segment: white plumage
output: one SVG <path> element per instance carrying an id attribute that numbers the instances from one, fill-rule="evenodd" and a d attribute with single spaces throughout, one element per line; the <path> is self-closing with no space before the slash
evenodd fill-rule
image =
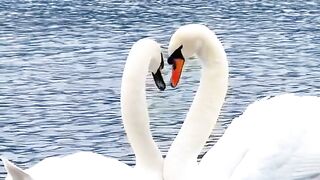
<path id="1" fill-rule="evenodd" d="M 320 179 L 320 97 L 301 97 L 291 94 L 286 94 L 259 100 L 251 104 L 240 117 L 234 119 L 222 137 L 205 155 L 198 165 L 197 158 L 216 123 L 227 92 L 228 80 L 228 63 L 226 54 L 222 45 L 215 34 L 205 26 L 196 24 L 182 26 L 172 35 L 168 49 L 170 62 L 175 66 L 175 61 L 197 55 L 201 62 L 202 66 L 200 84 L 193 102 L 180 131 L 174 141 L 169 150 L 164 163 L 164 176 L 165 180 L 266 180 L 313 180 Z"/>
<path id="2" fill-rule="evenodd" d="M 10 162 L 6 158 L 2 157 L 8 175 L 5 180 L 105 180 L 109 179 L 124 180 L 158 180 L 162 179 L 162 173 L 163 161 L 161 153 L 153 139 L 149 127 L 149 119 L 146 100 L 145 87 L 147 74 L 150 72 L 154 74 L 158 73 L 157 76 L 161 76 L 156 82 L 159 88 L 165 88 L 162 78 L 161 72 L 163 62 L 161 52 L 160 45 L 151 39 L 142 39 L 135 43 L 129 53 L 123 75 L 121 91 L 121 107 L 123 123 L 130 143 L 136 156 L 136 166 L 133 168 L 115 159 L 91 152 L 80 152 L 66 156 L 46 158 L 34 166 L 26 170 L 21 169 Z M 140 105 L 136 105 L 137 101 Z"/>
<path id="3" fill-rule="evenodd" d="M 224 177 L 225 179 L 250 180 L 255 180 L 280 179 L 284 180 L 303 179 L 320 179 L 320 143 L 319 139 L 320 135 L 320 112 L 317 107 L 320 107 L 320 98 L 309 96 L 298 96 L 291 94 L 285 94 L 269 98 L 265 98 L 250 104 L 241 117 L 235 118 L 222 137 L 212 149 L 201 160 L 200 167 L 204 176 L 208 176 L 212 174 L 212 178 Z"/>

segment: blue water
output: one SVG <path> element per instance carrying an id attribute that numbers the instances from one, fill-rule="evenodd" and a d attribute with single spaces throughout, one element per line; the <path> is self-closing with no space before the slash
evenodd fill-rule
<path id="1" fill-rule="evenodd" d="M 161 43 L 166 56 L 166 48 L 171 35 L 179 26 L 189 23 L 202 23 L 214 30 L 224 44 L 230 64 L 230 87 L 220 120 L 208 143 L 208 148 L 217 141 L 233 118 L 241 114 L 248 104 L 261 97 L 287 92 L 293 92 L 305 95 L 320 95 L 320 6 L 317 0 L 280 1 L 259 0 L 245 1 L 236 0 L 230 1 L 212 1 L 208 2 L 185 0 L 180 2 L 162 1 L 143 1 L 131 0 L 121 1 L 85 0 L 79 1 L 57 0 L 1 0 L 0 6 L 0 153 L 24 168 L 29 167 L 49 156 L 69 154 L 80 150 L 93 151 L 119 159 L 124 162 L 134 165 L 134 157 L 125 136 L 121 122 L 119 102 L 120 85 L 122 72 L 128 51 L 134 42 L 141 38 L 149 36 Z M 199 63 L 195 61 L 188 61 L 179 87 L 175 89 L 168 87 L 166 91 L 158 92 L 149 76 L 147 87 L 149 108 L 153 135 L 164 155 L 178 131 L 191 103 L 199 81 Z M 169 80 L 170 67 L 166 66 L 164 72 L 165 80 Z M 4 168 L 0 165 L 0 178 L 4 178 Z"/>

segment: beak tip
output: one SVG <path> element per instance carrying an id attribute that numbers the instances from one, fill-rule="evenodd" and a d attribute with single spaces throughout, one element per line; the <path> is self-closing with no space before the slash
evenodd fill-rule
<path id="1" fill-rule="evenodd" d="M 166 85 L 164 85 L 160 87 L 159 88 L 160 91 L 164 91 L 166 89 Z"/>
<path id="2" fill-rule="evenodd" d="M 172 88 L 176 88 L 176 84 L 174 84 L 171 82 L 170 84 Z"/>

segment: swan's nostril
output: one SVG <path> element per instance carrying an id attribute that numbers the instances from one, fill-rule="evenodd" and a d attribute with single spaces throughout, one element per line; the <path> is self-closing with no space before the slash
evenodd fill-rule
<path id="1" fill-rule="evenodd" d="M 172 70 L 175 70 L 176 68 L 176 64 L 174 62 L 172 65 Z"/>

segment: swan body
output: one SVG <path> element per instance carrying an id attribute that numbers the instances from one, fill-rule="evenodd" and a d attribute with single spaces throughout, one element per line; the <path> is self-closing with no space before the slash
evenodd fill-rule
<path id="1" fill-rule="evenodd" d="M 108 177 L 116 177 L 122 179 L 126 179 L 124 172 L 134 174 L 133 168 L 126 165 L 115 159 L 104 156 L 96 153 L 88 152 L 78 152 L 67 156 L 55 157 L 50 157 L 43 160 L 29 169 L 23 170 L 19 168 L 9 161 L 3 157 L 2 160 L 8 173 L 11 175 L 6 177 L 6 180 L 55 180 L 59 179 L 64 180 L 86 180 L 90 179 L 99 180 L 104 180 Z"/>
<path id="2" fill-rule="evenodd" d="M 226 54 L 222 45 L 214 33 L 205 26 L 196 24 L 181 26 L 172 36 L 168 48 L 169 55 L 168 62 L 173 65 L 171 84 L 174 88 L 179 80 L 184 59 L 196 55 L 200 58 L 202 67 L 200 84 L 193 102 L 180 131 L 171 146 L 164 162 L 164 180 L 171 180 L 211 180 L 215 179 L 224 180 L 260 180 L 279 179 L 283 180 L 292 179 L 320 179 L 320 144 L 318 138 L 320 134 L 320 110 L 320 97 L 301 97 L 291 94 L 280 95 L 272 98 L 267 98 L 257 101 L 250 105 L 242 115 L 234 120 L 219 141 L 207 152 L 198 165 L 197 157 L 205 144 L 217 120 L 226 95 L 228 83 L 228 64 Z"/>
<path id="3" fill-rule="evenodd" d="M 8 175 L 6 180 L 99 180 L 113 179 L 122 180 L 134 179 L 159 180 L 163 179 L 162 174 L 163 161 L 161 153 L 153 139 L 149 127 L 149 120 L 147 108 L 145 87 L 147 74 L 151 72 L 154 78 L 156 84 L 159 89 L 164 90 L 165 86 L 161 73 L 163 66 L 163 60 L 160 45 L 153 40 L 145 38 L 140 40 L 133 45 L 128 56 L 122 78 L 121 97 L 121 108 L 123 123 L 130 143 L 136 156 L 136 166 L 133 168 L 115 159 L 94 153 L 90 152 L 82 152 L 60 157 L 51 157 L 43 160 L 29 169 L 23 170 L 12 163 L 3 157 L 1 157 Z"/>
<path id="4" fill-rule="evenodd" d="M 296 179 L 304 179 L 313 180 L 320 179 L 320 143 L 319 141 L 320 133 L 319 129 L 320 125 L 320 113 L 318 109 L 320 106 L 320 98 L 309 96 L 299 96 L 292 94 L 284 94 L 269 98 L 265 98 L 257 101 L 249 105 L 243 114 L 237 118 L 235 118 L 219 141 L 208 151 L 199 164 L 200 174 L 211 179 L 262 180 L 275 179 L 291 180 Z"/>

